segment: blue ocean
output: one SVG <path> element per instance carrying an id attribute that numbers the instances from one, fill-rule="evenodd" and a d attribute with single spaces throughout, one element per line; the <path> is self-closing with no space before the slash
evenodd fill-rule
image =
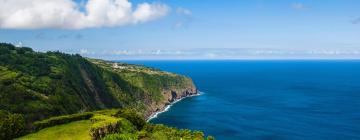
<path id="1" fill-rule="evenodd" d="M 271 61 L 232 61 L 228 61 L 127 61 L 128 63 L 141 64 L 184 75 L 191 77 L 198 88 L 204 94 L 195 97 L 187 98 L 173 105 L 170 109 L 151 121 L 153 123 L 161 123 L 180 128 L 185 128 L 204 131 L 206 135 L 212 135 L 219 140 L 234 140 L 238 139 L 251 140 L 309 140 L 360 140 L 360 60 L 346 60 L 321 61 L 309 60 L 279 61 L 275 60 Z"/>

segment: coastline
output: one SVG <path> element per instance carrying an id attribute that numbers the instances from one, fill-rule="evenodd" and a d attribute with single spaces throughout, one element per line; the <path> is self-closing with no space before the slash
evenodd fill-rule
<path id="1" fill-rule="evenodd" d="M 194 94 L 192 94 L 185 96 L 184 96 L 178 99 L 176 99 L 172 102 L 169 103 L 171 104 L 166 105 L 164 108 L 159 111 L 157 111 L 153 112 L 150 116 L 146 118 L 146 122 L 150 122 L 153 119 L 158 117 L 159 114 L 160 116 L 160 114 L 168 111 L 171 107 L 173 105 L 177 103 L 186 98 L 190 98 L 195 96 L 199 96 L 203 94 L 203 92 L 198 91 Z"/>

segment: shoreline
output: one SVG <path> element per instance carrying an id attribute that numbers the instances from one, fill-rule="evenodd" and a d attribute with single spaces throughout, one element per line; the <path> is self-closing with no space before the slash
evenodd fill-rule
<path id="1" fill-rule="evenodd" d="M 157 118 L 159 114 L 160 115 L 162 113 L 167 112 L 171 107 L 173 105 L 177 103 L 186 98 L 194 97 L 195 96 L 199 96 L 203 94 L 204 93 L 199 91 L 195 94 L 193 94 L 186 96 L 180 98 L 175 100 L 169 104 L 165 106 L 162 110 L 158 111 L 155 112 L 150 115 L 146 120 L 146 122 L 150 122 L 153 119 Z"/>

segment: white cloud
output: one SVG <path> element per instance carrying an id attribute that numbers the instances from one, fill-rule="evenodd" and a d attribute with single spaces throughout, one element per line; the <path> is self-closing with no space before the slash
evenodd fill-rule
<path id="1" fill-rule="evenodd" d="M 192 12 L 188 9 L 180 7 L 178 7 L 176 11 L 177 14 L 180 15 L 191 16 L 192 14 Z"/>
<path id="2" fill-rule="evenodd" d="M 84 56 L 88 57 L 108 59 L 114 60 L 119 59 L 184 59 L 319 59 L 343 59 L 347 58 L 352 59 L 360 59 L 360 52 L 359 48 L 353 48 L 315 49 L 281 49 L 269 48 L 265 49 L 257 48 L 204 48 L 190 49 L 172 50 L 166 49 L 136 50 L 105 50 L 101 51 L 91 50 L 80 50 L 74 53 L 79 53 Z"/>
<path id="3" fill-rule="evenodd" d="M 79 4 L 71 0 L 0 0 L 0 28 L 15 29 L 28 29 L 51 28 L 74 29 L 78 29 L 100 27 L 110 27 L 141 23 L 153 20 L 167 15 L 169 8 L 167 5 L 160 3 L 142 3 L 133 8 L 132 3 L 127 0 L 89 0 L 84 4 Z M 82 8 L 85 10 L 80 10 Z"/>
<path id="4" fill-rule="evenodd" d="M 82 54 L 88 54 L 90 52 L 86 49 L 81 49 L 79 53 Z"/>
<path id="5" fill-rule="evenodd" d="M 179 6 L 176 10 L 176 14 L 178 15 L 178 20 L 174 23 L 173 28 L 176 29 L 187 28 L 189 23 L 192 21 L 192 11 L 188 9 L 180 7 Z"/>
<path id="6" fill-rule="evenodd" d="M 133 13 L 134 21 L 135 22 L 144 22 L 155 19 L 159 17 L 162 17 L 166 15 L 169 10 L 170 9 L 166 6 L 162 4 L 156 3 L 158 4 L 152 4 L 145 3 L 138 5 L 137 10 Z"/>
<path id="7" fill-rule="evenodd" d="M 294 3 L 290 6 L 294 9 L 297 10 L 305 10 L 306 8 L 306 6 L 302 3 Z"/>

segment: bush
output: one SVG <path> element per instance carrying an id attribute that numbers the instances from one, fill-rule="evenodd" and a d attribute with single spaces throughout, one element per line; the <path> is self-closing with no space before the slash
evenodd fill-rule
<path id="1" fill-rule="evenodd" d="M 155 140 L 162 139 L 176 139 L 195 140 L 204 140 L 204 135 L 202 132 L 198 131 L 193 131 L 186 129 L 178 129 L 159 124 L 153 125 L 155 124 L 148 124 L 146 125 L 145 125 L 143 130 L 141 130 L 147 134 L 138 135 L 140 136 L 138 137 L 143 137 L 153 139 L 157 139 Z"/>
<path id="2" fill-rule="evenodd" d="M 18 137 L 24 134 L 25 128 L 25 120 L 23 116 L 19 114 L 12 114 L 1 111 L 0 116 L 0 139 L 2 140 L 6 140 Z"/>
<path id="3" fill-rule="evenodd" d="M 207 139 L 208 140 L 214 140 L 216 139 L 212 136 L 208 136 Z"/>
<path id="4" fill-rule="evenodd" d="M 132 134 L 126 133 L 124 134 L 113 134 L 105 136 L 102 140 L 137 140 L 138 138 L 139 137 L 135 134 Z"/>
<path id="5" fill-rule="evenodd" d="M 139 130 L 141 130 L 144 126 L 146 123 L 146 122 L 143 118 L 142 116 L 141 116 L 133 110 L 129 109 L 124 109 L 120 111 L 116 114 L 116 117 L 119 117 L 124 118 L 128 120 Z"/>
<path id="6" fill-rule="evenodd" d="M 193 134 L 193 138 L 191 139 L 198 140 L 203 140 L 204 138 L 204 133 L 200 131 L 194 131 Z"/>
<path id="7" fill-rule="evenodd" d="M 20 48 L 15 48 L 17 49 L 17 53 L 22 54 L 26 53 L 27 52 L 33 52 L 33 50 L 31 48 L 27 47 L 18 47 Z"/>
<path id="8" fill-rule="evenodd" d="M 77 114 L 69 115 L 65 116 L 53 117 L 49 119 L 44 120 L 36 122 L 33 123 L 34 130 L 37 131 L 44 128 L 53 126 L 67 123 L 75 121 L 84 120 L 90 119 L 93 115 L 93 113 L 88 112 L 86 113 Z"/>
<path id="9" fill-rule="evenodd" d="M 90 119 L 93 124 L 90 130 L 90 134 L 93 140 L 98 140 L 102 138 L 106 136 L 105 135 L 116 133 L 120 131 L 120 129 L 119 129 L 122 124 L 121 123 L 121 119 L 110 116 L 108 116 L 100 114 L 96 114 L 95 116 Z"/>

